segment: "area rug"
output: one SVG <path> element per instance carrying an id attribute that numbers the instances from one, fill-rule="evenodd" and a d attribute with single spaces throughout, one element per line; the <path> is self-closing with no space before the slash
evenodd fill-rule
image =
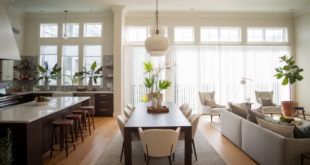
<path id="1" fill-rule="evenodd" d="M 193 165 L 227 165 L 224 161 L 219 155 L 205 138 L 199 130 L 197 130 L 195 138 L 195 143 L 198 161 L 197 162 L 194 155 L 192 153 Z M 104 151 L 96 163 L 96 165 L 124 165 L 124 154 L 121 162 L 120 157 L 122 146 L 123 139 L 119 130 L 114 138 Z M 147 163 L 144 160 L 144 153 L 140 142 L 132 142 L 132 159 L 133 165 L 142 165 Z M 184 164 L 184 141 L 179 141 L 175 153 L 175 160 L 171 163 L 175 165 L 180 165 Z M 169 165 L 169 161 L 167 157 L 163 158 L 151 158 L 149 164 L 150 165 Z"/>
<path id="2" fill-rule="evenodd" d="M 221 132 L 221 124 L 216 122 L 211 122 L 210 124 L 217 130 L 220 132 Z"/>

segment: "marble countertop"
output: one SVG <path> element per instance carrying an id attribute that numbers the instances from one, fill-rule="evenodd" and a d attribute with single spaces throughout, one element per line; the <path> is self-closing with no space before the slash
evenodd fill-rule
<path id="1" fill-rule="evenodd" d="M 67 91 L 72 93 L 75 94 L 89 94 L 87 93 L 94 94 L 104 94 L 102 93 L 109 94 L 113 94 L 113 92 L 109 91 L 86 91 L 82 92 L 72 91 Z M 22 95 L 36 93 L 52 93 L 50 94 L 57 92 L 59 92 L 66 93 L 62 91 L 28 91 L 26 92 L 15 92 L 12 94 Z"/>
<path id="2" fill-rule="evenodd" d="M 26 103 L 7 107 L 0 109 L 0 123 L 29 123 L 36 120 L 44 117 L 64 109 L 76 104 L 77 104 L 90 98 L 91 97 L 47 97 L 50 101 L 51 102 L 47 105 L 39 105 L 41 106 L 36 105 L 33 101 L 31 102 Z"/>

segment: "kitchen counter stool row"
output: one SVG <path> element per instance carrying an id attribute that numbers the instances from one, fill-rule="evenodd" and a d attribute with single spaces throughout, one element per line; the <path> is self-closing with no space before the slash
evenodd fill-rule
<path id="1" fill-rule="evenodd" d="M 94 106 L 84 106 L 80 108 L 82 109 L 80 110 L 75 110 L 74 109 L 73 114 L 70 114 L 66 115 L 66 119 L 60 120 L 59 120 L 52 122 L 53 128 L 51 151 L 50 157 L 52 157 L 53 152 L 54 150 L 62 152 L 65 146 L 66 151 L 66 155 L 68 158 L 68 148 L 72 147 L 73 145 L 74 151 L 76 148 L 75 143 L 73 135 L 73 130 L 72 126 L 74 125 L 75 133 L 74 131 L 76 142 L 78 139 L 78 137 L 81 137 L 83 143 L 84 143 L 84 139 L 83 135 L 87 132 L 87 126 L 88 126 L 90 136 L 91 134 L 91 127 L 92 125 L 95 131 L 95 125 L 92 111 L 93 113 Z M 60 128 L 60 136 L 59 149 L 55 149 L 54 146 L 58 143 L 55 140 L 56 134 L 55 136 L 57 126 L 58 127 Z M 71 141 L 68 141 L 68 128 L 71 136 Z M 85 120 L 87 120 L 86 113 L 88 117 L 88 121 Z M 70 147 L 68 144 L 71 143 Z"/>

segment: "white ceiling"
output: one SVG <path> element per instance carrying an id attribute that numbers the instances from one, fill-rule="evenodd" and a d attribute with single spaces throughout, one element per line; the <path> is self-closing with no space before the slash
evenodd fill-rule
<path id="1" fill-rule="evenodd" d="M 159 0 L 159 11 L 191 11 L 190 8 L 194 8 L 194 11 L 217 12 L 269 12 L 292 13 L 307 7 L 310 6 L 310 0 Z M 126 5 L 128 11 L 155 11 L 156 0 L 15 0 L 9 3 L 9 5 L 17 9 L 27 13 L 38 13 L 42 11 L 45 13 L 60 13 L 67 9 L 70 12 L 91 12 L 88 10 L 93 10 L 93 12 L 111 12 L 109 5 Z"/>

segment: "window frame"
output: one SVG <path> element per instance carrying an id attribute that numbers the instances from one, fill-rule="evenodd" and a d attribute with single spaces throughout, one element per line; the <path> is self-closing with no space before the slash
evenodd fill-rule
<path id="1" fill-rule="evenodd" d="M 61 71 L 61 75 L 63 75 L 63 78 L 61 80 L 61 85 L 64 85 L 65 81 L 64 83 L 65 77 L 64 79 L 65 75 L 64 70 L 65 72 L 64 65 L 64 57 L 77 57 L 78 59 L 78 67 L 77 69 L 79 73 L 80 69 L 79 71 L 80 66 L 79 68 L 80 54 L 80 45 L 78 44 L 62 44 L 64 45 L 60 45 L 62 46 L 61 59 L 61 64 L 62 68 Z M 78 51 L 76 52 L 78 52 L 77 56 L 64 56 L 64 47 L 66 46 L 77 46 Z M 79 81 L 78 84 L 72 84 L 73 86 L 77 86 L 79 85 Z M 70 81 L 69 83 L 71 83 Z"/>
<path id="2" fill-rule="evenodd" d="M 70 38 L 76 38 L 80 37 L 80 23 L 67 23 L 67 25 L 71 25 L 69 24 L 74 25 L 78 25 L 79 29 L 78 32 L 79 32 L 77 37 L 67 37 Z M 63 23 L 62 34 L 62 38 L 64 38 L 64 32 L 65 28 L 64 30 L 65 26 L 65 23 Z"/>
<path id="3" fill-rule="evenodd" d="M 38 65 L 43 66 L 44 68 L 44 64 L 41 64 L 42 48 L 44 46 L 56 46 L 56 51 L 57 49 L 56 54 L 56 59 L 57 57 L 56 62 L 57 64 L 58 62 L 59 51 L 58 53 L 59 45 L 57 44 L 41 44 L 43 45 L 39 45 L 39 50 L 40 50 L 39 54 L 39 58 Z M 44 86 L 44 79 L 43 79 L 39 81 L 39 85 L 37 86 Z M 49 85 L 51 86 L 55 86 L 59 85 L 57 83 L 57 79 L 54 81 L 56 81 L 56 85 Z"/>
<path id="4" fill-rule="evenodd" d="M 135 27 L 137 26 L 133 26 L 131 27 L 127 27 L 126 30 L 126 43 L 143 43 L 146 41 L 129 41 L 129 30 L 132 29 L 146 29 L 146 39 L 150 36 L 149 33 L 149 29 L 152 27 L 148 26 L 139 26 Z M 137 37 L 138 39 L 138 34 Z"/>
<path id="5" fill-rule="evenodd" d="M 174 42 L 179 43 L 194 43 L 195 41 L 195 36 L 196 32 L 195 31 L 195 27 L 174 27 Z M 182 38 L 183 36 L 183 41 L 176 41 L 176 29 L 192 29 L 192 41 L 184 41 L 184 33 L 183 31 L 183 35 Z"/>
<path id="6" fill-rule="evenodd" d="M 103 64 L 103 53 L 102 48 L 103 50 L 103 45 L 100 43 L 96 44 L 95 42 L 94 44 L 86 43 L 87 44 L 83 44 L 83 64 L 82 68 L 84 68 L 86 64 L 86 58 L 91 57 L 100 57 L 101 66 L 105 66 Z M 101 55 L 99 56 L 86 56 L 86 51 L 85 47 L 87 46 L 100 46 L 101 48 Z M 103 84 L 103 77 L 99 78 L 101 79 L 101 83 L 99 84 L 95 84 L 93 81 L 93 86 L 101 86 L 102 88 Z M 82 84 L 83 82 L 83 86 L 84 86 L 88 85 L 87 78 L 83 79 Z M 103 75 L 103 71 L 102 70 L 101 75 Z M 87 70 L 90 68 L 86 68 Z M 98 67 L 98 62 L 97 65 Z"/>
<path id="7" fill-rule="evenodd" d="M 246 40 L 247 38 L 247 43 L 267 43 L 274 44 L 289 43 L 289 40 L 288 36 L 289 36 L 288 32 L 288 28 L 286 27 L 247 27 L 246 30 L 247 36 Z M 285 41 L 281 42 L 266 42 L 266 30 L 284 30 L 282 31 L 283 35 L 283 40 Z M 259 42 L 251 41 L 249 41 L 249 33 L 248 31 L 251 30 L 262 30 L 263 32 L 263 41 Z"/>
<path id="8" fill-rule="evenodd" d="M 200 42 L 203 43 L 241 43 L 242 41 L 242 31 L 241 27 L 200 27 Z M 238 41 L 221 41 L 221 30 L 223 29 L 234 29 L 238 30 Z M 202 37 L 203 37 L 201 33 L 202 29 L 217 29 L 218 31 L 218 41 L 202 41 Z"/>
<path id="9" fill-rule="evenodd" d="M 104 37 L 102 36 L 103 34 L 103 23 L 101 22 L 95 22 L 91 23 L 82 23 L 84 24 L 83 29 L 84 27 L 83 32 L 83 37 L 88 38 L 93 38 L 91 37 L 97 38 Z M 101 25 L 101 29 L 100 36 L 86 36 L 86 25 L 95 25 L 96 24 L 100 24 Z"/>
<path id="10" fill-rule="evenodd" d="M 50 39 L 55 38 L 59 38 L 59 27 L 58 23 L 40 23 L 40 28 L 39 26 L 40 31 L 39 29 L 40 36 L 39 34 L 40 37 L 38 38 L 49 38 Z M 42 25 L 57 25 L 57 37 L 42 37 Z"/>

